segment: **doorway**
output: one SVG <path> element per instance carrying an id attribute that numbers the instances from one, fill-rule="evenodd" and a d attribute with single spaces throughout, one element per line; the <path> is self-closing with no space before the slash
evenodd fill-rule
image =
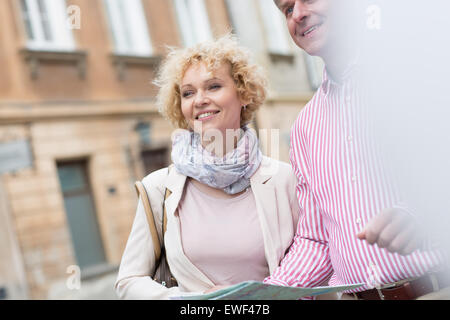
<path id="1" fill-rule="evenodd" d="M 106 263 L 106 259 L 103 245 L 99 229 L 97 217 L 93 199 L 92 191 L 90 186 L 86 160 L 81 161 L 61 162 L 57 162 L 57 168 L 60 184 L 64 199 L 64 204 L 73 245 L 78 265 L 82 272 L 87 269 L 97 267 Z"/>

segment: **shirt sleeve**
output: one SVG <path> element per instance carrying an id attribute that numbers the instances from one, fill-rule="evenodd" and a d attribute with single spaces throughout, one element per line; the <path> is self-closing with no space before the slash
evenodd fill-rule
<path id="1" fill-rule="evenodd" d="M 301 157 L 302 153 L 301 150 L 295 150 L 298 145 L 293 134 L 291 138 L 294 148 L 291 146 L 290 155 L 291 163 L 294 171 L 298 179 L 298 183 L 296 187 L 296 192 L 299 203 L 300 213 L 297 229 L 293 242 L 286 255 L 272 274 L 264 280 L 265 283 L 288 286 L 301 287 L 312 287 L 321 285 L 327 281 L 332 273 L 332 267 L 329 255 L 328 238 L 328 233 L 325 226 L 321 212 L 316 203 L 314 195 L 300 170 L 299 165 L 305 164 Z"/>
<path id="2" fill-rule="evenodd" d="M 327 232 L 323 227 L 323 223 L 322 218 L 315 208 L 309 193 L 305 190 L 305 186 L 297 186 L 297 193 L 307 202 L 306 207 L 300 205 L 300 219 L 297 227 L 297 231 L 292 244 L 279 266 L 272 274 L 263 281 L 266 283 L 280 285 L 300 287 L 312 287 L 320 285 L 328 279 L 332 272 L 331 262 L 329 257 L 328 238 Z"/>

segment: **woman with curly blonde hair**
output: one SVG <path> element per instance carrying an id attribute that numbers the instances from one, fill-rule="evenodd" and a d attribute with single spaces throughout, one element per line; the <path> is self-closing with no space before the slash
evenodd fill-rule
<path id="1" fill-rule="evenodd" d="M 167 299 L 171 297 L 211 291 L 247 280 L 261 281 L 277 267 L 291 243 L 296 229 L 299 210 L 295 193 L 296 179 L 289 164 L 263 156 L 260 150 L 257 135 L 247 125 L 264 101 L 266 94 L 266 80 L 260 68 L 252 62 L 250 52 L 238 45 L 233 37 L 225 36 L 217 40 L 204 42 L 190 48 L 172 49 L 162 64 L 155 83 L 160 87 L 157 100 L 160 112 L 178 128 L 172 136 L 172 166 L 150 173 L 142 181 L 149 194 L 151 206 L 156 217 L 161 217 L 164 203 L 167 216 L 167 226 L 163 242 L 170 270 L 178 285 L 168 288 L 151 279 L 156 269 L 153 243 L 143 204 L 139 199 L 135 220 L 122 259 L 115 287 L 119 297 L 127 299 Z M 171 194 L 165 201 L 166 189 Z"/>

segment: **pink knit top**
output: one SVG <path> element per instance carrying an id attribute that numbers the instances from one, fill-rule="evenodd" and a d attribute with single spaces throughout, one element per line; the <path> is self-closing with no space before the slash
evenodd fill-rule
<path id="1" fill-rule="evenodd" d="M 184 252 L 188 259 L 216 285 L 229 285 L 248 280 L 262 281 L 270 273 L 265 254 L 262 230 L 256 208 L 254 196 L 250 188 L 242 194 L 232 199 L 222 199 L 213 197 L 203 192 L 188 180 L 181 200 L 178 209 L 181 225 L 181 239 Z"/>

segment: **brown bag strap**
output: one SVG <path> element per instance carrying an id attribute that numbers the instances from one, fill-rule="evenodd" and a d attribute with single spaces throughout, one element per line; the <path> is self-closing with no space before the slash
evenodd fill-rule
<path id="1" fill-rule="evenodd" d="M 140 197 L 144 207 L 152 238 L 153 243 L 154 245 L 155 261 L 157 264 L 161 256 L 161 243 L 159 239 L 157 231 L 153 213 L 151 207 L 146 189 L 141 181 L 136 181 L 135 186 L 137 193 Z"/>
<path id="2" fill-rule="evenodd" d="M 171 192 L 170 190 L 166 188 L 165 191 L 164 199 L 162 203 L 163 214 L 162 219 L 162 234 L 160 240 L 157 230 L 154 216 L 151 207 L 147 191 L 145 187 L 141 181 L 136 181 L 135 186 L 137 193 L 140 197 L 143 203 L 147 218 L 154 246 L 155 262 L 157 265 L 161 257 L 161 252 L 164 247 L 164 235 L 166 231 L 167 227 L 167 214 L 166 209 L 164 203 L 168 196 L 170 196 Z M 169 174 L 170 171 L 171 166 L 169 166 L 167 174 Z"/>

